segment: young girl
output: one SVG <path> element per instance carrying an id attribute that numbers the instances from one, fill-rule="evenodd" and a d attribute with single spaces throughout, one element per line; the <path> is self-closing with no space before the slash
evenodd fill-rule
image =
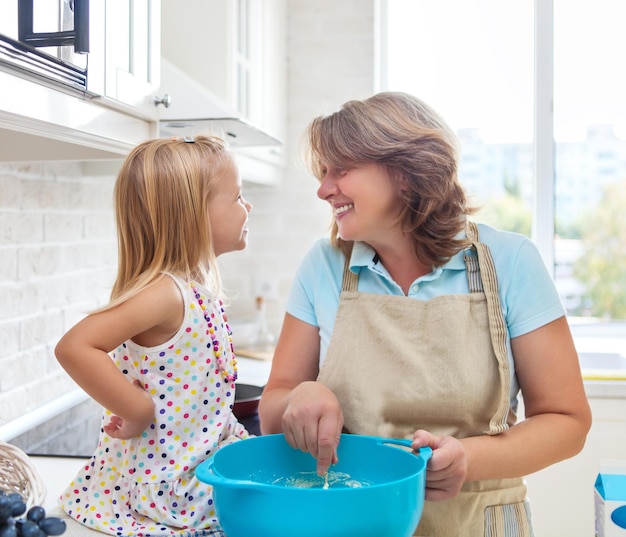
<path id="1" fill-rule="evenodd" d="M 145 536 L 166 535 L 223 535 L 216 517 L 210 488 L 196 480 L 195 467 L 222 446 L 248 437 L 248 433 L 232 414 L 237 370 L 230 330 L 221 300 L 217 257 L 226 252 L 244 249 L 247 241 L 247 217 L 253 206 L 244 200 L 238 170 L 223 141 L 214 137 L 154 139 L 135 147 L 122 166 L 114 190 L 119 247 L 118 272 L 109 305 L 87 316 L 66 333 L 56 347 L 56 357 L 64 368 L 85 391 L 105 408 L 97 451 L 60 497 L 62 508 L 79 523 L 109 534 Z"/>

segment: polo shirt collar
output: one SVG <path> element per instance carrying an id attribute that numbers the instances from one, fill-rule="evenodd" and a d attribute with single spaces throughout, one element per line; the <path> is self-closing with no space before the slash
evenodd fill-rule
<path id="1" fill-rule="evenodd" d="M 350 271 L 357 273 L 363 268 L 367 268 L 375 272 L 380 273 L 386 272 L 378 260 L 378 256 L 374 250 L 367 244 L 363 242 L 355 242 L 352 251 L 350 262 Z M 429 274 L 422 277 L 423 279 L 428 280 L 437 278 L 444 270 L 465 270 L 465 250 L 461 250 L 450 259 L 446 264 L 441 267 L 436 268 Z"/>

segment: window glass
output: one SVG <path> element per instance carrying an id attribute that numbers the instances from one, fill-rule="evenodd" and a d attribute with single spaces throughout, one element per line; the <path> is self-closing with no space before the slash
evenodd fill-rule
<path id="1" fill-rule="evenodd" d="M 533 172 L 532 146 L 533 128 L 533 17 L 532 2 L 503 2 L 495 0 L 388 0 L 388 38 L 387 89 L 412 93 L 433 106 L 456 131 L 461 143 L 460 179 L 471 195 L 473 202 L 483 208 L 476 218 L 499 227 L 531 235 L 531 219 Z"/>
<path id="2" fill-rule="evenodd" d="M 626 71 L 621 68 L 626 44 L 623 23 L 626 18 L 626 4 L 620 0 L 554 0 L 554 67 L 555 198 L 556 237 L 555 242 L 555 280 L 566 305 L 582 363 L 599 378 L 604 378 L 606 371 L 623 371 L 622 378 L 626 378 L 626 209 Z"/>
<path id="3" fill-rule="evenodd" d="M 626 157 L 626 70 L 621 68 L 626 41 L 622 26 L 626 16 L 626 3 L 621 0 L 554 0 L 553 53 L 554 113 L 554 199 L 546 201 L 555 208 L 554 259 L 555 282 L 566 307 L 584 369 L 593 371 L 596 378 L 626 378 Z M 460 179 L 482 210 L 475 218 L 500 228 L 531 235 L 532 216 L 534 191 L 533 133 L 534 121 L 534 3 L 488 0 L 386 0 L 384 89 L 411 92 L 437 109 L 458 134 L 461 144 Z"/>

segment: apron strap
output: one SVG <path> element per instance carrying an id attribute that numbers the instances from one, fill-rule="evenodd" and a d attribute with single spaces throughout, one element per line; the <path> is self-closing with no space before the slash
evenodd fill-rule
<path id="1" fill-rule="evenodd" d="M 359 275 L 358 273 L 355 273 L 350 270 L 350 262 L 353 244 L 352 243 L 349 250 L 346 255 L 344 265 L 343 275 L 342 282 L 342 292 L 346 291 L 353 292 L 357 291 Z"/>
<path id="2" fill-rule="evenodd" d="M 490 422 L 490 428 L 487 434 L 493 435 L 502 433 L 508 429 L 507 421 L 510 404 L 510 368 L 507 349 L 507 330 L 500 302 L 496 271 L 490 251 L 487 245 L 479 242 L 479 235 L 476 223 L 468 221 L 467 230 L 467 237 L 473 244 L 473 248 L 477 254 L 477 261 L 480 268 L 478 275 L 484 289 L 489 317 L 490 332 L 493 349 L 499 366 L 501 394 L 498 409 Z M 471 292 L 474 284 L 470 279 L 474 281 L 477 275 L 473 273 L 475 261 L 469 261 L 468 266 L 468 281 Z M 476 260 L 476 257 L 466 256 L 466 260 L 471 259 Z"/>
<path id="3" fill-rule="evenodd" d="M 484 291 L 480 270 L 479 262 L 476 255 L 465 255 L 464 259 L 466 267 L 468 284 L 470 293 L 483 293 Z"/>

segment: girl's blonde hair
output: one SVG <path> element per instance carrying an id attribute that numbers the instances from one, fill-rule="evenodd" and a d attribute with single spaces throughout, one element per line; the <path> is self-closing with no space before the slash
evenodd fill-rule
<path id="1" fill-rule="evenodd" d="M 321 164 L 348 168 L 368 163 L 377 163 L 385 167 L 398 186 L 398 194 L 404 203 L 400 218 L 404 231 L 413 237 L 417 256 L 422 262 L 432 266 L 441 266 L 461 249 L 468 246 L 467 241 L 456 239 L 457 234 L 464 229 L 467 216 L 475 211 L 468 206 L 465 193 L 458 180 L 458 143 L 455 134 L 433 109 L 412 95 L 398 92 L 382 92 L 362 101 L 354 100 L 345 103 L 340 110 L 328 116 L 322 116 L 313 120 L 308 129 L 308 164 L 317 178 L 322 179 Z M 337 223 L 333 221 L 331 233 L 333 244 L 345 253 L 349 251 L 352 243 L 344 241 L 337 236 Z"/>
<path id="2" fill-rule="evenodd" d="M 235 163 L 222 138 L 207 136 L 199 136 L 194 138 L 153 139 L 143 142 L 133 149 L 126 159 L 118 175 L 114 190 L 118 243 L 118 272 L 111 294 L 111 302 L 105 309 L 115 306 L 156 280 L 165 272 L 176 274 L 202 283 L 218 294 L 222 288 L 212 241 L 208 204 L 217 183 Z"/>

